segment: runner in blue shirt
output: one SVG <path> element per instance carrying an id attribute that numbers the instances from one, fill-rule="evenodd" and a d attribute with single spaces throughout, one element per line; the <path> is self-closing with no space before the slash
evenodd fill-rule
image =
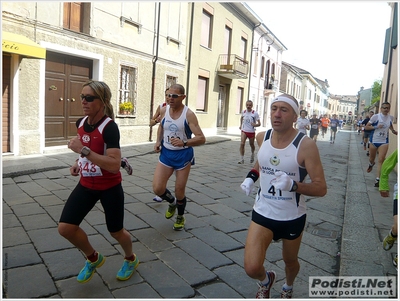
<path id="1" fill-rule="evenodd" d="M 339 121 L 336 116 L 338 115 L 334 114 L 330 120 L 330 125 L 331 133 L 330 140 L 330 144 L 333 144 L 335 141 L 337 129 L 338 129 Z"/>

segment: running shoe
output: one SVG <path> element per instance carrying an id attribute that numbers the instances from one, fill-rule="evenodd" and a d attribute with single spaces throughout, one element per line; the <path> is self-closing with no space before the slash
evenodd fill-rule
<path id="1" fill-rule="evenodd" d="M 92 277 L 96 269 L 97 268 L 101 267 L 104 263 L 105 262 L 105 258 L 99 253 L 98 254 L 98 260 L 94 262 L 87 260 L 86 261 L 85 265 L 80 272 L 77 277 L 77 281 L 81 283 L 85 283 L 89 281 Z"/>
<path id="2" fill-rule="evenodd" d="M 269 271 L 268 270 L 267 275 L 269 278 L 269 282 L 267 285 L 263 285 L 260 281 L 258 284 L 259 288 L 257 293 L 256 295 L 256 299 L 261 299 L 270 298 L 270 291 L 275 281 L 276 275 L 277 274 L 273 271 Z"/>
<path id="3" fill-rule="evenodd" d="M 239 161 L 238 164 L 244 164 L 244 160 L 243 159 Z"/>
<path id="4" fill-rule="evenodd" d="M 379 179 L 375 179 L 374 187 L 379 187 Z"/>
<path id="5" fill-rule="evenodd" d="M 290 289 L 286 290 L 282 288 L 281 295 L 280 293 L 280 298 L 292 298 L 293 293 L 293 289 Z"/>
<path id="6" fill-rule="evenodd" d="M 132 175 L 133 170 L 127 159 L 128 158 L 123 157 L 125 158 L 122 158 L 122 161 L 125 162 L 125 166 L 123 167 L 126 171 L 129 174 L 127 175 Z"/>
<path id="7" fill-rule="evenodd" d="M 169 205 L 167 210 L 165 214 L 165 217 L 168 219 L 172 218 L 174 216 L 177 206 L 178 205 Z"/>
<path id="8" fill-rule="evenodd" d="M 385 238 L 384 237 L 383 244 L 383 249 L 387 251 L 391 249 L 396 241 L 397 239 L 397 237 L 393 237 L 391 234 L 391 230 Z"/>
<path id="9" fill-rule="evenodd" d="M 133 261 L 129 261 L 131 260 L 124 259 L 124 262 L 121 268 L 118 272 L 116 278 L 119 280 L 124 281 L 130 279 L 133 274 L 135 270 L 139 264 L 140 263 L 136 255 L 134 253 L 135 257 L 135 260 Z"/>
<path id="10" fill-rule="evenodd" d="M 253 163 L 254 161 L 254 154 L 251 154 L 250 163 Z"/>
<path id="11" fill-rule="evenodd" d="M 163 200 L 163 199 L 156 195 L 153 199 L 154 201 L 158 202 L 162 202 Z"/>
<path id="12" fill-rule="evenodd" d="M 375 162 L 371 164 L 370 162 L 369 165 L 367 169 L 367 173 L 370 173 L 371 172 L 374 165 L 375 165 Z"/>
<path id="13" fill-rule="evenodd" d="M 396 254 L 393 260 L 393 264 L 395 267 L 397 272 L 398 268 L 398 254 Z"/>
<path id="14" fill-rule="evenodd" d="M 185 221 L 185 219 L 183 215 L 177 215 L 176 221 L 173 226 L 173 229 L 179 231 L 184 229 Z"/>

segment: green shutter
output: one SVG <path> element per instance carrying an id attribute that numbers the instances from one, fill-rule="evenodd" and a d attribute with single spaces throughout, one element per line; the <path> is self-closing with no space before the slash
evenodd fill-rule
<path id="1" fill-rule="evenodd" d="M 392 29 L 391 46 L 394 50 L 397 46 L 398 42 L 398 3 L 395 3 L 394 9 L 393 20 Z"/>

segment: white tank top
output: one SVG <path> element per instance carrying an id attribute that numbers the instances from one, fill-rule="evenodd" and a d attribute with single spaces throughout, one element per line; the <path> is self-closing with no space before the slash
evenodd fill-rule
<path id="1" fill-rule="evenodd" d="M 175 120 L 171 118 L 169 112 L 171 106 L 167 105 L 166 110 L 165 116 L 162 121 L 163 129 L 164 133 L 163 140 L 163 146 L 171 150 L 178 150 L 186 148 L 184 147 L 179 147 L 173 146 L 170 142 L 170 138 L 178 138 L 182 140 L 182 141 L 186 141 L 191 138 L 192 132 L 187 122 L 186 117 L 188 107 L 185 105 L 183 110 L 179 118 Z"/>
<path id="2" fill-rule="evenodd" d="M 372 133 L 371 142 L 374 143 L 389 143 L 389 133 L 390 125 L 392 124 L 393 120 L 393 116 L 389 115 L 386 115 L 386 116 L 381 113 L 377 114 L 376 114 L 371 117 L 369 122 L 374 126 L 383 125 L 383 127 L 381 128 L 374 129 Z"/>
<path id="3" fill-rule="evenodd" d="M 273 130 L 267 131 L 262 145 L 258 152 L 258 161 L 260 168 L 260 188 L 256 197 L 253 209 L 262 216 L 275 220 L 285 221 L 288 220 L 293 220 L 300 217 L 306 213 L 306 206 L 304 196 L 295 192 L 282 191 L 276 190 L 274 186 L 270 184 L 271 180 L 275 178 L 275 171 L 285 171 L 295 182 L 302 182 L 307 175 L 306 169 L 298 164 L 297 158 L 299 146 L 306 135 L 299 132 L 290 144 L 285 149 L 277 149 L 272 146 L 270 140 Z"/>

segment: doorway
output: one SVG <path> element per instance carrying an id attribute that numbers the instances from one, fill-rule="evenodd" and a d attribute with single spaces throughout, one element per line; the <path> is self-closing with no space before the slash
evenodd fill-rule
<path id="1" fill-rule="evenodd" d="M 226 86 L 224 85 L 219 85 L 218 102 L 217 122 L 217 127 L 224 127 L 225 125 L 225 117 L 226 97 Z"/>
<path id="2" fill-rule="evenodd" d="M 70 56 L 65 54 L 51 52 L 47 52 L 46 59 L 45 90 L 45 147 L 63 145 L 69 140 L 76 135 L 77 131 L 76 126 L 77 119 L 83 116 L 80 98 L 83 83 L 92 78 L 93 68 L 93 60 Z"/>

